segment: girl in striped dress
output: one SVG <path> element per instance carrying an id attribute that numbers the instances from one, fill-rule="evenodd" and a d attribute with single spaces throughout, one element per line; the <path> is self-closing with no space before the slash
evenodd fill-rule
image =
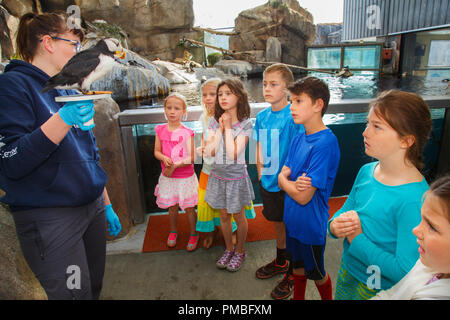
<path id="1" fill-rule="evenodd" d="M 202 126 L 202 145 L 196 149 L 198 155 L 203 157 L 203 164 L 199 179 L 197 218 L 196 230 L 199 232 L 206 233 L 206 236 L 203 240 L 203 247 L 206 249 L 210 248 L 213 242 L 216 233 L 220 224 L 220 211 L 211 207 L 204 199 L 206 191 L 212 163 L 214 159 L 203 154 L 208 136 L 208 125 L 210 118 L 214 116 L 214 110 L 217 94 L 217 85 L 221 82 L 221 78 L 211 78 L 204 82 L 201 87 L 201 97 L 203 112 L 199 120 Z M 237 225 L 233 218 L 231 219 L 233 236 L 233 243 L 236 242 L 236 234 Z M 254 210 L 252 205 L 245 207 L 246 216 L 252 216 Z"/>
<path id="2" fill-rule="evenodd" d="M 226 250 L 216 264 L 218 268 L 230 271 L 236 271 L 240 269 L 245 259 L 245 243 L 248 229 L 247 218 L 245 212 L 245 206 L 251 206 L 254 195 L 252 183 L 248 174 L 245 159 L 245 149 L 252 132 L 252 123 L 250 118 L 250 108 L 245 90 L 241 81 L 237 79 L 227 79 L 218 84 L 217 91 L 217 98 L 215 106 L 214 118 L 209 121 L 208 138 L 204 153 L 214 157 L 205 195 L 205 201 L 213 208 L 220 210 L 220 215 L 222 230 L 226 246 Z M 233 215 L 237 225 L 237 242 L 235 248 L 232 242 L 232 230 L 231 219 Z M 253 211 L 252 219 L 255 216 Z"/>

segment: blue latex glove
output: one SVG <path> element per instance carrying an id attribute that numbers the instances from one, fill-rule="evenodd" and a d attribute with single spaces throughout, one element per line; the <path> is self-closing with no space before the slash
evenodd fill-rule
<path id="1" fill-rule="evenodd" d="M 96 124 L 92 124 L 88 126 L 85 126 L 84 123 L 92 119 L 95 113 L 93 100 L 87 100 L 85 101 L 73 102 L 69 102 L 63 105 L 59 111 L 59 114 L 62 120 L 67 124 L 71 126 L 75 125 L 85 131 L 92 129 Z"/>
<path id="2" fill-rule="evenodd" d="M 121 230 L 121 226 L 120 221 L 118 217 L 114 211 L 111 204 L 105 206 L 106 213 L 105 211 L 107 223 L 108 225 L 107 230 L 111 236 L 115 237 L 119 234 Z"/>

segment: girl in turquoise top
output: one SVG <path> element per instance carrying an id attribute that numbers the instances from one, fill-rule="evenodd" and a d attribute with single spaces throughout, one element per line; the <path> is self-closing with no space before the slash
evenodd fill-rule
<path id="1" fill-rule="evenodd" d="M 344 205 L 328 223 L 328 233 L 335 238 L 344 238 L 344 249 L 336 285 L 335 299 L 369 299 L 382 289 L 387 290 L 402 279 L 414 265 L 418 258 L 418 245 L 411 230 L 420 223 L 420 211 L 423 195 L 429 187 L 419 170 L 422 168 L 422 152 L 431 131 L 431 115 L 428 107 L 421 97 L 415 94 L 394 90 L 381 93 L 370 105 L 366 128 L 363 134 L 366 154 L 379 161 L 364 165 L 360 170 L 350 193 Z"/>

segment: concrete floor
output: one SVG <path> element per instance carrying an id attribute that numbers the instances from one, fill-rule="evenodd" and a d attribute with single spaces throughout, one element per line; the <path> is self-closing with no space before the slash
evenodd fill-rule
<path id="1" fill-rule="evenodd" d="M 146 223 L 134 227 L 136 228 L 127 239 L 108 243 L 107 248 L 106 268 L 101 299 L 110 300 L 122 299 L 147 300 L 271 300 L 270 292 L 282 278 L 281 274 L 270 279 L 262 280 L 256 278 L 255 271 L 261 266 L 271 261 L 275 256 L 275 240 L 270 240 L 246 243 L 247 256 L 243 266 L 238 272 L 233 273 L 216 268 L 215 264 L 225 248 L 216 246 L 207 250 L 200 248 L 190 253 L 184 250 L 176 250 L 148 253 L 141 253 L 142 243 L 145 235 Z M 328 238 L 325 255 L 325 268 L 331 277 L 334 289 L 342 251 L 342 241 Z M 306 299 L 311 300 L 321 300 L 313 281 L 308 281 Z"/>

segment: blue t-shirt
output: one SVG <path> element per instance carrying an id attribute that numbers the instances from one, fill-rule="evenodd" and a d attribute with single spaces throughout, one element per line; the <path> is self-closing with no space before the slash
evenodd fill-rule
<path id="1" fill-rule="evenodd" d="M 373 272 L 368 272 L 368 266 L 378 266 L 380 273 L 380 285 L 383 290 L 388 289 L 402 279 L 412 268 L 419 257 L 417 240 L 412 231 L 421 221 L 421 214 L 422 196 L 428 189 L 428 185 L 424 177 L 421 182 L 411 183 L 395 186 L 390 186 L 380 183 L 374 176 L 374 171 L 379 162 L 374 162 L 363 165 L 359 171 L 351 191 L 343 207 L 330 220 L 327 227 L 337 217 L 343 213 L 352 210 L 357 212 L 361 222 L 363 233 L 355 237 L 351 244 L 345 239 L 343 243 L 344 247 L 342 258 L 342 262 L 349 273 L 362 283 L 367 283 L 368 278 L 372 276 Z M 330 236 L 335 237 L 330 231 Z"/>
<path id="2" fill-rule="evenodd" d="M 290 180 L 295 181 L 304 173 L 311 178 L 311 184 L 317 189 L 312 198 L 305 206 L 297 202 L 286 193 L 284 207 L 284 221 L 289 237 L 294 238 L 305 244 L 316 245 L 324 245 L 326 241 L 327 227 L 327 223 L 329 216 L 328 209 L 329 211 L 328 201 L 333 188 L 339 164 L 340 156 L 340 152 L 337 138 L 329 128 L 310 135 L 303 133 L 297 135 L 293 140 L 284 166 L 291 168 Z"/>
<path id="3" fill-rule="evenodd" d="M 278 111 L 273 111 L 271 107 L 265 109 L 257 114 L 253 135 L 253 139 L 261 143 L 263 159 L 263 167 L 261 179 L 261 183 L 264 189 L 270 192 L 276 192 L 280 191 L 278 184 L 278 176 L 283 166 L 288 153 L 290 144 L 293 138 L 298 134 L 305 131 L 304 126 L 300 124 L 295 124 L 291 115 L 290 108 L 290 103 L 285 107 Z"/>

